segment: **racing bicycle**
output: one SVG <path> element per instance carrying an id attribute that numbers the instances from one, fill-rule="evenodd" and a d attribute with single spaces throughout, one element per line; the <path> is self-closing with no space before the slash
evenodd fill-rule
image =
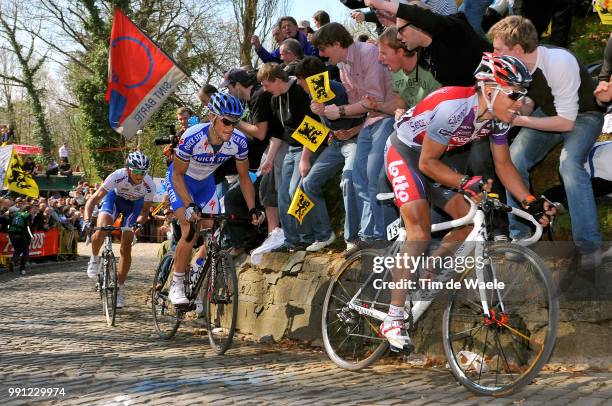
<path id="1" fill-rule="evenodd" d="M 505 205 L 493 194 L 484 192 L 483 200 L 476 205 L 470 200 L 470 212 L 463 218 L 432 225 L 432 232 L 452 229 L 473 223 L 474 227 L 464 242 L 457 243 L 453 258 L 466 258 L 471 255 L 482 260 L 458 273 L 453 269 L 442 269 L 439 280 L 451 280 L 453 289 L 411 289 L 405 303 L 404 318 L 409 332 L 414 332 L 417 324 L 435 299 L 442 297 L 442 290 L 447 295 L 447 300 L 442 318 L 442 336 L 444 352 L 450 369 L 456 380 L 469 390 L 481 395 L 506 396 L 532 381 L 547 361 L 554 347 L 559 319 L 559 302 L 550 272 L 540 257 L 526 246 L 540 240 L 542 227 L 535 218 L 525 211 Z M 394 241 L 384 250 L 369 249 L 360 251 L 347 258 L 331 279 L 324 301 L 322 313 L 322 333 L 325 350 L 332 361 L 342 368 L 353 370 L 365 368 L 380 358 L 389 347 L 387 340 L 378 334 L 378 327 L 388 312 L 390 300 L 390 289 L 382 289 L 383 283 L 392 281 L 392 267 L 380 272 L 372 272 L 382 257 L 393 257 L 400 252 L 407 237 L 400 218 L 387 227 L 387 238 Z M 510 213 L 533 223 L 536 231 L 530 238 L 513 243 L 491 243 L 491 225 L 493 216 Z M 377 195 L 379 200 L 393 200 L 393 192 Z"/>
<path id="2" fill-rule="evenodd" d="M 231 346 L 235 331 L 238 306 L 238 280 L 234 265 L 228 248 L 222 248 L 222 238 L 225 225 L 228 221 L 241 221 L 230 215 L 221 214 L 219 215 L 202 215 L 202 218 L 209 218 L 213 220 L 212 228 L 199 231 L 204 235 L 207 246 L 207 254 L 201 266 L 194 264 L 184 279 L 186 296 L 190 302 L 186 305 L 180 305 L 176 306 L 171 303 L 168 295 L 171 281 L 171 271 L 174 260 L 174 252 L 167 253 L 160 262 L 156 271 L 151 292 L 152 313 L 157 334 L 162 338 L 169 339 L 175 335 L 184 317 L 185 313 L 196 309 L 201 290 L 204 289 L 204 312 L 209 340 L 211 345 L 217 354 L 222 355 Z"/>
<path id="3" fill-rule="evenodd" d="M 100 295 L 103 313 L 105 316 L 108 326 L 114 326 L 115 322 L 116 312 L 118 286 L 117 269 L 117 263 L 112 248 L 113 236 L 112 231 L 125 231 L 134 232 L 134 227 L 116 227 L 108 224 L 108 226 L 92 227 L 90 231 L 101 231 L 105 233 L 103 249 L 98 266 L 97 282 L 95 289 Z M 88 235 L 86 244 L 90 244 L 91 235 Z"/>

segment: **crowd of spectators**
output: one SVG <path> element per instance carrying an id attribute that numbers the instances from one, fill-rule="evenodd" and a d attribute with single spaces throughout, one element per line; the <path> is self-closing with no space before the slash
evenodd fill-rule
<path id="1" fill-rule="evenodd" d="M 12 215 L 20 211 L 28 211 L 31 216 L 31 231 L 46 231 L 54 227 L 62 227 L 68 230 L 80 230 L 82 226 L 82 220 L 85 203 L 88 198 L 92 196 L 98 186 L 91 187 L 87 182 L 79 181 L 77 187 L 66 196 L 56 193 L 46 197 L 31 198 L 23 196 L 15 197 L 3 197 L 0 201 L 0 231 L 6 232 Z"/>
<path id="2" fill-rule="evenodd" d="M 548 145 L 563 143 L 578 166 L 571 165 L 572 177 L 581 172 L 589 151 L 601 130 L 601 113 L 597 110 L 592 82 L 583 80 L 584 68 L 579 60 L 566 51 L 549 52 L 550 47 L 537 44 L 543 33 L 539 20 L 553 18 L 551 43 L 562 46 L 567 44 L 567 29 L 572 20 L 566 18 L 564 0 L 537 1 L 538 6 L 519 1 L 467 0 L 458 8 L 454 0 L 393 1 L 373 0 L 357 1 L 341 0 L 351 10 L 351 15 L 357 22 L 368 21 L 377 24 L 378 38 L 353 37 L 342 24 L 331 22 L 328 13 L 320 9 L 312 17 L 315 29 L 308 23 L 285 15 L 272 29 L 273 45 L 270 51 L 263 46 L 258 36 L 253 36 L 251 42 L 262 64 L 255 69 L 243 66 L 228 70 L 218 88 L 239 98 L 248 109 L 236 128 L 248 136 L 250 169 L 257 177 L 258 203 L 266 209 L 269 235 L 283 229 L 285 244 L 279 249 L 318 251 L 335 240 L 322 190 L 327 179 L 339 174 L 345 212 L 344 236 L 348 254 L 385 237 L 386 224 L 396 216 L 375 200 L 379 185 L 385 178 L 383 167 L 384 150 L 395 121 L 431 92 L 443 86 L 475 86 L 473 73 L 484 52 L 504 52 L 524 59 L 530 69 L 539 71 L 531 99 L 535 100 L 536 115 L 545 119 L 524 120 L 512 131 L 523 139 L 528 129 L 550 135 Z M 567 190 L 569 210 L 575 228 L 573 237 L 586 253 L 599 244 L 599 230 L 590 225 L 598 214 L 592 210 L 593 190 L 569 181 L 570 165 L 561 163 L 561 176 Z M 291 136 L 306 116 L 323 123 L 332 130 L 326 143 L 313 154 Z M 485 140 L 473 144 L 463 155 L 466 172 L 495 178 L 489 145 Z M 328 71 L 335 98 L 322 104 L 313 102 L 305 77 Z M 286 212 L 298 185 L 316 204 L 301 224 Z M 237 183 L 218 189 L 225 194 L 226 211 L 247 214 Z M 538 59 L 531 61 L 531 53 L 572 65 L 572 79 L 558 80 L 560 72 Z M 610 100 L 609 72 L 595 91 L 601 109 Z M 524 37 L 533 29 L 533 44 L 527 45 L 505 34 L 513 23 Z M 208 84 L 197 94 L 204 106 L 217 88 Z M 247 244 L 244 231 L 232 233 L 232 245 L 238 248 Z M 590 143 L 579 155 L 569 137 L 578 137 Z M 507 221 L 499 220 L 499 234 L 511 235 Z M 228 173 L 218 169 L 215 181 L 225 185 Z M 586 128 L 581 125 L 585 113 L 596 120 Z M 493 24 L 497 42 L 485 34 Z M 518 144 L 512 148 L 516 157 L 525 152 Z M 496 180 L 494 191 L 506 195 L 500 183 Z M 564 119 L 575 123 L 576 128 L 565 125 Z M 526 171 L 532 166 L 531 161 L 520 169 Z M 506 14 L 517 14 L 526 18 L 516 16 L 503 19 Z M 585 226 L 591 235 L 584 235 Z M 549 152 L 545 149 L 540 159 Z M 524 54 L 516 55 L 519 48 Z"/>

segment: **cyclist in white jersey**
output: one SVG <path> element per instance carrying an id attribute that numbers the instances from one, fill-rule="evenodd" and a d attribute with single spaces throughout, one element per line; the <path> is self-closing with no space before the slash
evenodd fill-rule
<path id="1" fill-rule="evenodd" d="M 477 87 L 444 87 L 430 94 L 402 117 L 397 124 L 397 133 L 390 137 L 387 146 L 385 161 L 388 177 L 393 186 L 395 199 L 406 228 L 407 238 L 402 254 L 414 257 L 421 256 L 428 247 L 431 236 L 430 204 L 437 206 L 456 219 L 468 214 L 469 206 L 462 196 L 450 189 L 460 190 L 476 201 L 480 200 L 482 177 L 459 174 L 445 158 L 444 153 L 483 137 L 489 137 L 496 171 L 505 188 L 523 202 L 525 209 L 537 217 L 554 212 L 543 199 L 532 196 L 510 159 L 506 136 L 511 124 L 523 106 L 523 100 L 531 80 L 529 72 L 521 61 L 510 56 L 485 53 L 475 73 Z M 388 315 L 380 327 L 380 333 L 390 342 L 392 350 L 412 351 L 413 347 L 404 323 L 404 304 L 408 291 L 404 289 L 394 289 Z M 448 233 L 443 241 L 463 241 L 472 229 L 467 227 Z M 416 269 L 397 268 L 393 274 L 393 281 L 399 281 L 410 278 Z M 425 278 L 435 276 L 435 271 L 425 268 Z M 542 216 L 541 222 L 546 225 L 547 219 Z"/>
<path id="2" fill-rule="evenodd" d="M 150 207 L 152 205 L 156 187 L 151 177 L 147 173 L 149 166 L 149 158 L 138 150 L 129 154 L 126 160 L 126 167 L 116 170 L 107 177 L 103 184 L 91 198 L 86 202 L 84 217 L 85 223 L 83 227 L 84 232 L 93 226 L 89 220 L 95 207 L 102 201 L 102 206 L 97 217 L 97 227 L 112 225 L 119 214 L 123 215 L 121 226 L 141 228 L 147 220 Z M 131 246 L 134 236 L 134 232 L 122 232 L 121 240 L 118 276 L 119 289 L 117 293 L 117 307 L 120 308 L 125 306 L 124 285 L 131 263 Z M 97 231 L 92 235 L 92 254 L 87 269 L 87 275 L 91 278 L 96 278 L 98 267 L 98 254 L 104 240 L 104 233 Z"/>
<path id="3" fill-rule="evenodd" d="M 248 148 L 246 136 L 235 129 L 243 113 L 243 108 L 238 99 L 227 93 L 214 93 L 208 105 L 210 123 L 196 125 L 187 129 L 180 139 L 173 162 L 168 169 L 166 179 L 169 200 L 181 227 L 181 237 L 176 246 L 174 258 L 173 281 L 168 295 L 173 304 L 188 304 L 184 289 L 184 274 L 189 262 L 191 252 L 200 226 L 211 227 L 211 220 L 199 221 L 198 213 L 219 214 L 219 204 L 216 197 L 213 173 L 220 165 L 231 158 L 235 158 L 241 190 L 248 207 L 253 224 L 260 224 L 263 220 L 262 212 L 255 208 L 255 190 L 249 175 Z M 198 258 L 204 258 L 206 245 L 204 244 L 198 254 Z M 195 223 L 195 233 L 190 233 L 191 224 Z"/>

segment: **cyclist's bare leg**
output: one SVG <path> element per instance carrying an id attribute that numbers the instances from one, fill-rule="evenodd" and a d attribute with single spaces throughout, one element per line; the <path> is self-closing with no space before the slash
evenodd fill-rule
<path id="1" fill-rule="evenodd" d="M 456 228 L 447 233 L 442 240 L 443 243 L 438 250 L 434 251 L 439 253 L 437 255 L 453 255 L 457 246 L 456 242 L 463 242 L 467 237 L 473 228 L 473 224 L 459 228 Z M 444 211 L 453 219 L 458 219 L 467 215 L 469 209 L 469 205 L 462 195 L 456 195 L 449 200 L 443 208 Z M 439 252 L 437 251 L 442 249 L 446 252 Z"/>
<path id="2" fill-rule="evenodd" d="M 417 257 L 423 254 L 426 250 L 431 239 L 431 229 L 430 206 L 428 200 L 418 200 L 405 203 L 400 209 L 400 213 L 406 229 L 407 240 L 399 254 L 403 257 L 404 255 Z M 473 227 L 469 226 L 454 230 L 448 233 L 443 239 L 443 244 L 431 254 L 432 257 L 439 256 L 452 255 L 457 242 L 463 242 Z M 443 209 L 454 219 L 460 218 L 466 215 L 469 210 L 469 206 L 465 200 L 461 195 L 456 195 L 447 202 Z M 399 289 L 392 290 L 392 297 L 391 304 L 397 306 L 403 306 L 409 290 Z M 414 270 L 403 267 L 393 271 L 393 280 L 397 282 L 403 279 L 408 279 L 413 275 Z M 422 276 L 427 279 L 427 275 Z"/>
<path id="3" fill-rule="evenodd" d="M 186 241 L 189 234 L 191 223 L 184 219 L 185 208 L 181 207 L 176 210 L 176 216 L 179 222 L 181 229 L 181 237 L 176 246 L 175 250 L 173 272 L 176 273 L 184 273 L 188 266 L 192 250 L 197 238 L 199 230 L 199 224 L 194 224 L 196 231 L 191 241 Z"/>
<path id="4" fill-rule="evenodd" d="M 429 203 L 426 199 L 411 201 L 401 206 L 400 211 L 406 229 L 407 237 L 406 241 L 400 252 L 401 257 L 417 257 L 422 255 L 426 250 L 431 238 L 431 223 Z M 403 307 L 409 290 L 401 289 L 393 289 L 391 299 L 391 304 L 399 307 Z M 414 270 L 407 267 L 395 268 L 393 274 L 393 281 L 398 282 L 404 279 L 410 279 L 414 272 Z"/>
<path id="5" fill-rule="evenodd" d="M 97 257 L 102 246 L 104 241 L 105 233 L 101 231 L 97 231 L 91 236 L 92 255 Z M 111 225 L 113 224 L 113 220 L 112 216 L 108 213 L 102 212 L 104 213 L 99 213 L 96 226 L 101 227 Z"/>
<path id="6" fill-rule="evenodd" d="M 209 219 L 205 219 L 200 221 L 199 228 L 200 229 L 212 228 L 213 224 L 213 221 Z M 206 255 L 207 250 L 207 246 L 206 244 L 202 244 L 202 245 L 199 249 L 196 255 L 197 258 L 201 258 L 204 259 Z M 197 238 L 197 235 L 196 237 L 193 238 Z"/>
<path id="7" fill-rule="evenodd" d="M 130 231 L 124 231 L 121 236 L 120 253 L 118 275 L 118 279 L 119 285 L 123 285 L 127 277 L 128 272 L 131 265 L 131 249 L 134 236 L 134 233 Z"/>

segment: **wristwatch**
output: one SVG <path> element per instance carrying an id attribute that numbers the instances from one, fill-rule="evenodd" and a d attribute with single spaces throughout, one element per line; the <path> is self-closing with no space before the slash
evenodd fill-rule
<path id="1" fill-rule="evenodd" d="M 341 119 L 342 118 L 346 117 L 346 115 L 345 106 L 343 105 L 341 106 L 339 106 L 339 111 Z"/>

